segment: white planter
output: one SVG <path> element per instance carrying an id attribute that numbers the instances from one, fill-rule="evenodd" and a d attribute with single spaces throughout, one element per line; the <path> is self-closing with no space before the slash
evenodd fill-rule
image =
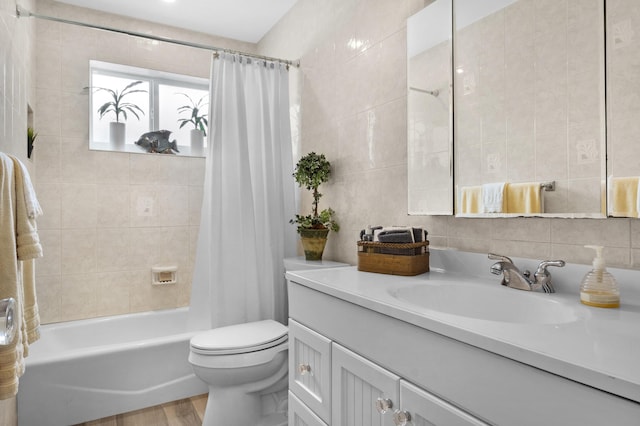
<path id="1" fill-rule="evenodd" d="M 119 149 L 124 149 L 125 143 L 125 136 L 126 132 L 125 123 L 117 122 L 110 122 L 109 133 L 111 147 Z"/>
<path id="2" fill-rule="evenodd" d="M 192 129 L 190 132 L 190 137 L 191 155 L 198 156 L 204 156 L 204 150 L 203 146 L 204 140 L 204 134 L 201 130 L 197 129 Z"/>

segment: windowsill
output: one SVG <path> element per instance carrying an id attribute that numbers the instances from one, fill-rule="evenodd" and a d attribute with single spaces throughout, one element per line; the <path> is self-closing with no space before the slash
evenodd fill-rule
<path id="1" fill-rule="evenodd" d="M 198 157 L 202 158 L 206 157 L 206 146 L 204 149 L 205 152 L 201 154 L 193 153 L 192 154 L 190 146 L 179 145 L 178 148 L 180 152 L 173 154 L 168 154 L 148 153 L 141 147 L 135 144 L 125 144 L 124 147 L 116 147 L 109 143 L 105 143 L 90 141 L 90 150 L 117 152 L 140 154 L 172 155 L 183 157 Z"/>

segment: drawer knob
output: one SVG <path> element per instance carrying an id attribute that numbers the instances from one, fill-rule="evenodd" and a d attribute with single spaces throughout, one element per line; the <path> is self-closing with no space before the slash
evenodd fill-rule
<path id="1" fill-rule="evenodd" d="M 393 406 L 393 401 L 387 398 L 378 397 L 375 403 L 376 410 L 381 414 L 384 414 L 388 412 Z"/>
<path id="2" fill-rule="evenodd" d="M 404 426 L 408 425 L 411 420 L 411 416 L 409 412 L 402 410 L 396 410 L 394 413 L 393 419 L 396 426 Z"/>
<path id="3" fill-rule="evenodd" d="M 301 375 L 305 375 L 311 373 L 311 368 L 309 364 L 301 364 L 298 366 L 298 370 L 300 374 Z"/>

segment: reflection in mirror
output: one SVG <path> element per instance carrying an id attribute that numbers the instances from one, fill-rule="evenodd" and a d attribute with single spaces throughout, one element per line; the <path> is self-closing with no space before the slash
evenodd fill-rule
<path id="1" fill-rule="evenodd" d="M 451 89 L 452 73 L 451 51 L 452 19 L 452 0 L 437 0 L 407 20 L 408 94 L 408 214 L 451 215 L 453 206 L 452 151 Z"/>
<path id="2" fill-rule="evenodd" d="M 604 213 L 605 161 L 604 40 L 604 0 L 566 0 L 550 1 L 516 0 L 454 0 L 454 87 L 456 216 L 489 216 L 602 217 Z"/>
<path id="3" fill-rule="evenodd" d="M 638 80 L 638 65 L 640 61 L 640 51 L 637 30 L 640 26 L 640 2 L 634 1 L 607 2 L 607 67 L 608 124 L 609 137 L 607 142 L 608 158 L 608 215 L 619 217 L 639 217 L 638 198 L 640 170 L 640 146 L 637 141 L 640 130 L 640 121 L 637 117 L 640 113 L 640 80 Z"/>

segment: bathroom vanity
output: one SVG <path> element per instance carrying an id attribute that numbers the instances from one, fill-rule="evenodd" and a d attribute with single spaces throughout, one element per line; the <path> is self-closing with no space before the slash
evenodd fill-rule
<path id="1" fill-rule="evenodd" d="M 405 277 L 359 272 L 355 267 L 288 273 L 290 325 L 289 386 L 289 425 L 318 426 L 431 425 L 640 425 L 640 304 L 636 303 L 636 289 L 624 284 L 634 275 L 619 277 L 623 295 L 622 307 L 617 310 L 590 308 L 580 304 L 577 284 L 588 267 L 575 265 L 553 271 L 557 293 L 543 294 L 511 289 L 500 285 L 499 278 L 489 274 L 490 261 L 484 255 L 432 250 L 432 272 L 414 277 Z"/>

